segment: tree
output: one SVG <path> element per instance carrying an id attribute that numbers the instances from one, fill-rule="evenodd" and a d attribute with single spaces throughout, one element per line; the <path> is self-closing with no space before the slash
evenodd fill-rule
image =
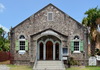
<path id="1" fill-rule="evenodd" d="M 6 36 L 6 32 L 1 28 L 0 29 L 0 51 L 9 51 L 9 45 L 10 47 L 9 39 L 8 41 L 7 37 L 4 36 Z"/>
<path id="2" fill-rule="evenodd" d="M 89 9 L 89 10 L 85 12 L 85 16 L 86 14 L 87 16 L 83 18 L 82 23 L 84 25 L 88 28 L 89 32 L 89 36 L 91 47 L 91 54 L 94 55 L 95 53 L 95 48 L 97 37 L 100 37 L 98 36 L 99 34 L 98 30 L 97 32 L 98 26 L 100 27 L 98 23 L 97 22 L 97 21 L 100 17 L 100 8 L 99 10 L 97 6 L 96 8 Z"/>

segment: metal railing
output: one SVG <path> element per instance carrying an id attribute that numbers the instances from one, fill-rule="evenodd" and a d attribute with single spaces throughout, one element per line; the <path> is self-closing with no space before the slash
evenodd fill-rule
<path id="1" fill-rule="evenodd" d="M 36 54 L 35 59 L 33 70 L 35 70 L 37 65 L 37 56 Z"/>

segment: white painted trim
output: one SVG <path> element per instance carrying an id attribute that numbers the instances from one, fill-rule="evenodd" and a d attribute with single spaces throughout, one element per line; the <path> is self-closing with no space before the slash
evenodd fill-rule
<path id="1" fill-rule="evenodd" d="M 26 41 L 26 39 L 19 39 L 19 41 Z"/>
<path id="2" fill-rule="evenodd" d="M 19 44 L 19 51 L 21 51 L 20 48 L 20 41 L 27 41 L 24 39 L 20 39 L 18 40 Z M 25 50 L 24 49 L 24 51 L 25 51 Z"/>
<path id="3" fill-rule="evenodd" d="M 55 50 L 55 44 L 58 43 L 59 45 L 59 60 L 61 60 L 61 43 L 59 41 L 55 41 L 55 43 L 53 39 L 49 38 L 50 39 L 46 39 L 45 41 L 40 40 L 37 44 L 38 44 L 37 52 L 38 50 L 37 54 L 38 53 L 37 57 L 38 55 L 38 59 L 40 59 L 40 44 L 42 41 L 43 45 L 43 53 L 44 51 L 43 56 L 43 60 L 46 60 L 46 44 L 49 40 L 50 41 L 53 43 L 53 60 L 55 60 L 55 52 L 56 48 Z"/>
<path id="4" fill-rule="evenodd" d="M 19 48 L 19 53 L 21 51 L 20 48 L 20 41 L 26 41 L 26 36 L 24 35 L 26 34 L 20 33 L 20 35 L 18 36 Z M 20 37 L 22 34 L 25 38 L 25 39 L 20 39 Z M 25 50 L 24 49 L 24 51 L 25 51 Z"/>
<path id="5" fill-rule="evenodd" d="M 24 54 L 27 52 L 24 50 L 19 50 L 18 53 L 23 55 Z"/>
<path id="6" fill-rule="evenodd" d="M 80 41 L 82 40 L 78 39 L 75 39 L 71 41 L 78 42 L 79 42 L 79 51 L 73 51 L 73 53 L 81 53 L 80 50 Z"/>
<path id="7" fill-rule="evenodd" d="M 45 44 L 49 41 L 51 41 L 54 45 L 54 41 L 50 38 L 51 39 L 47 39 L 45 42 Z"/>
<path id="8" fill-rule="evenodd" d="M 20 37 L 22 34 L 25 38 L 26 40 L 26 35 L 24 33 L 20 33 L 18 36 L 18 39 L 20 39 Z"/>
<path id="9" fill-rule="evenodd" d="M 55 60 L 55 44 L 53 44 L 53 60 Z"/>
<path id="10" fill-rule="evenodd" d="M 63 57 L 62 46 L 63 46 L 61 42 L 61 60 L 61 62 L 63 58 L 62 57 Z"/>
<path id="11" fill-rule="evenodd" d="M 58 45 L 62 44 L 58 41 L 55 41 L 55 44 L 58 43 L 60 44 Z"/>
<path id="12" fill-rule="evenodd" d="M 75 51 L 72 53 L 82 53 L 79 51 Z"/>
<path id="13" fill-rule="evenodd" d="M 72 38 L 75 40 L 79 40 L 80 38 L 80 35 L 79 34 L 75 34 L 74 37 L 77 36 L 79 37 L 79 39 L 76 39 Z"/>
<path id="14" fill-rule="evenodd" d="M 44 54 L 43 57 L 44 55 L 44 60 L 46 60 L 46 45 L 44 43 Z"/>
<path id="15" fill-rule="evenodd" d="M 55 32 L 51 30 L 48 30 L 46 31 L 42 33 L 41 32 L 41 36 L 50 35 L 57 36 L 59 35 Z M 59 39 L 59 38 L 58 37 L 58 39 Z"/>

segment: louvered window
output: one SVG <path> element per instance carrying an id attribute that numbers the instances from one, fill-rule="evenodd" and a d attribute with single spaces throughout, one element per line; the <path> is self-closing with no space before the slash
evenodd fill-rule
<path id="1" fill-rule="evenodd" d="M 51 12 L 49 12 L 47 17 L 48 19 L 48 21 L 53 21 L 53 13 Z"/>

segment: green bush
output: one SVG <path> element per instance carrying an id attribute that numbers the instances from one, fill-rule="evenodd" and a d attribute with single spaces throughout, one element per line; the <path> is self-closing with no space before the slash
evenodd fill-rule
<path id="1" fill-rule="evenodd" d="M 100 49 L 96 48 L 98 49 L 95 49 L 95 53 L 96 55 L 100 55 Z"/>
<path id="2" fill-rule="evenodd" d="M 73 59 L 75 58 L 71 57 L 70 58 L 70 64 L 73 65 L 79 65 L 79 62 Z"/>

